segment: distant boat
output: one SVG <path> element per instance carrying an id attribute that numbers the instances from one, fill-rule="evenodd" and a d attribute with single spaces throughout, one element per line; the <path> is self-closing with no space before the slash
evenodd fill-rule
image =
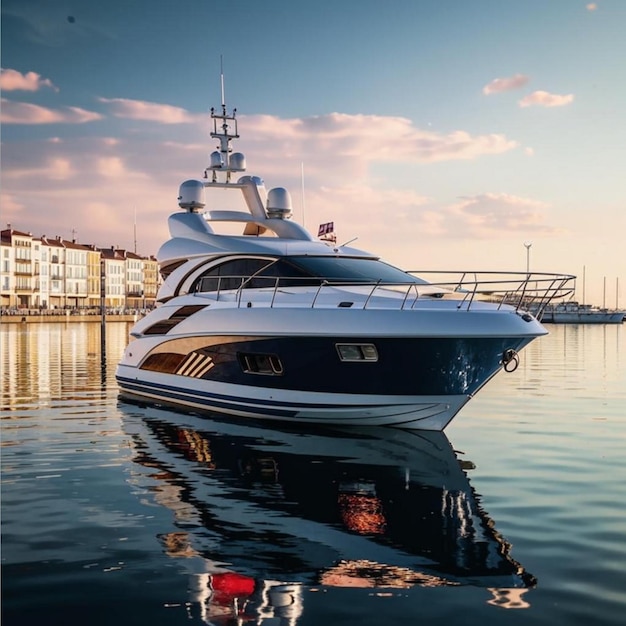
<path id="1" fill-rule="evenodd" d="M 619 324 L 623 322 L 626 315 L 626 311 L 612 309 L 602 308 L 588 304 L 582 304 L 576 301 L 564 302 L 566 303 L 551 304 L 547 305 L 543 313 L 542 322 L 547 323 L 571 323 L 594 324 Z"/>

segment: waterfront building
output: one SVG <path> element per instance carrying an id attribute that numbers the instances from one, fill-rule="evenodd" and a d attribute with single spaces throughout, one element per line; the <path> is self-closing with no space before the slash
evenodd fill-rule
<path id="1" fill-rule="evenodd" d="M 135 253 L 113 247 L 105 248 L 64 240 L 60 237 L 50 238 L 46 236 L 34 237 L 31 233 L 15 230 L 9 224 L 1 233 L 0 262 L 0 308 L 4 311 L 30 311 L 46 309 L 95 309 L 101 306 L 103 296 L 106 309 L 121 311 L 127 309 L 139 310 L 154 307 L 160 282 L 158 263 L 154 256 L 143 257 Z"/>
<path id="2" fill-rule="evenodd" d="M 49 300 L 43 308 L 59 309 L 65 307 L 66 303 L 65 276 L 65 250 L 62 240 L 58 236 L 53 239 L 42 236 L 42 245 L 47 247 L 49 262 Z"/>
<path id="3" fill-rule="evenodd" d="M 33 281 L 32 246 L 33 239 L 32 234 L 15 230 L 9 226 L 6 230 L 1 231 L 1 237 L 3 245 L 3 276 L 2 303 L 5 304 L 4 276 L 4 269 L 6 268 L 7 285 L 8 289 L 6 300 L 9 307 L 24 307 L 28 308 L 32 305 Z M 11 252 L 4 257 L 4 253 L 5 248 L 10 246 Z"/>
<path id="4" fill-rule="evenodd" d="M 101 304 L 101 252 L 93 245 L 87 247 L 87 307 L 92 308 L 98 308 Z"/>
<path id="5" fill-rule="evenodd" d="M 159 269 L 157 259 L 153 256 L 151 256 L 143 259 L 144 292 L 144 303 L 142 308 L 151 308 L 155 306 L 158 289 L 160 284 L 159 279 Z"/>
<path id="6" fill-rule="evenodd" d="M 15 290 L 13 266 L 14 266 L 14 249 L 7 231 L 3 230 L 0 242 L 0 290 L 1 296 L 0 305 L 4 308 L 16 306 L 15 299 Z"/>
<path id="7" fill-rule="evenodd" d="M 126 277 L 125 286 L 125 293 L 126 299 L 125 304 L 125 308 L 136 309 L 142 309 L 144 300 L 144 284 L 143 261 L 142 257 L 133 252 L 121 251 L 126 261 L 125 266 Z"/>
<path id="8" fill-rule="evenodd" d="M 125 267 L 126 263 L 123 252 L 112 247 L 108 248 L 101 248 L 102 270 L 104 278 L 104 299 L 105 307 L 109 310 L 121 311 L 125 309 L 126 294 L 125 285 L 125 280 L 126 274 Z"/>
<path id="9" fill-rule="evenodd" d="M 66 298 L 66 306 L 73 308 L 85 308 L 87 305 L 88 289 L 87 280 L 87 255 L 89 248 L 74 241 L 63 241 L 65 252 L 65 272 L 66 280 L 65 284 Z"/>
<path id="10" fill-rule="evenodd" d="M 50 296 L 49 289 L 50 264 L 49 257 L 49 250 L 47 245 L 45 245 L 42 237 L 33 239 L 34 282 L 35 281 L 33 297 L 33 307 L 41 309 L 47 308 Z"/>

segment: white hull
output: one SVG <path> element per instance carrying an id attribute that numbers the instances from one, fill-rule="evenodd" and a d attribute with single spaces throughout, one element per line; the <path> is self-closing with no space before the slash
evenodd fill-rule
<path id="1" fill-rule="evenodd" d="M 407 396 L 363 394 L 333 394 L 264 388 L 185 379 L 185 387 L 180 386 L 180 377 L 152 372 L 141 371 L 141 381 L 137 380 L 137 368 L 119 365 L 117 376 L 123 387 L 123 395 L 156 404 L 184 407 L 190 410 L 281 422 L 287 424 L 310 424 L 364 426 L 394 426 L 411 429 L 442 431 L 469 400 L 471 395 L 425 396 Z"/>

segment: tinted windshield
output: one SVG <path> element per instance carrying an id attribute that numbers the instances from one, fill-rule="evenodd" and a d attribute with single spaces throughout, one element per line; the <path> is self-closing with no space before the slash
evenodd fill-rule
<path id="1" fill-rule="evenodd" d="M 193 283 L 191 291 L 208 292 L 244 288 L 255 288 L 274 287 L 278 284 L 283 287 L 310 286 L 319 286 L 324 281 L 346 283 L 415 283 L 422 284 L 427 282 L 412 276 L 392 266 L 375 259 L 335 257 L 292 256 L 275 259 L 265 258 L 243 258 L 231 259 L 202 273 Z"/>
<path id="2" fill-rule="evenodd" d="M 424 284 L 426 281 L 412 276 L 395 267 L 375 259 L 359 258 L 302 256 L 285 258 L 281 261 L 299 268 L 305 274 L 330 281 L 351 282 L 411 283 Z"/>

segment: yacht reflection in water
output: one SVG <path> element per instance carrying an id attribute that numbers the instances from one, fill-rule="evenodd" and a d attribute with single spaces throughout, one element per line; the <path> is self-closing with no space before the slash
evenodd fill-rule
<path id="1" fill-rule="evenodd" d="M 475 585 L 491 591 L 490 604 L 510 608 L 528 607 L 523 595 L 537 581 L 510 557 L 510 545 L 498 534 L 465 475 L 474 465 L 458 458 L 444 433 L 397 430 L 392 428 L 292 430 L 193 418 L 154 408 L 120 403 L 125 430 L 131 437 L 138 469 L 133 481 L 155 494 L 155 501 L 172 509 L 178 531 L 160 536 L 168 556 L 186 559 L 194 579 L 190 611 L 199 611 L 204 622 L 224 625 L 234 618 L 262 625 L 269 617 L 285 624 L 296 624 L 303 610 L 302 594 L 323 586 L 372 588 L 381 592 L 417 586 Z"/>

